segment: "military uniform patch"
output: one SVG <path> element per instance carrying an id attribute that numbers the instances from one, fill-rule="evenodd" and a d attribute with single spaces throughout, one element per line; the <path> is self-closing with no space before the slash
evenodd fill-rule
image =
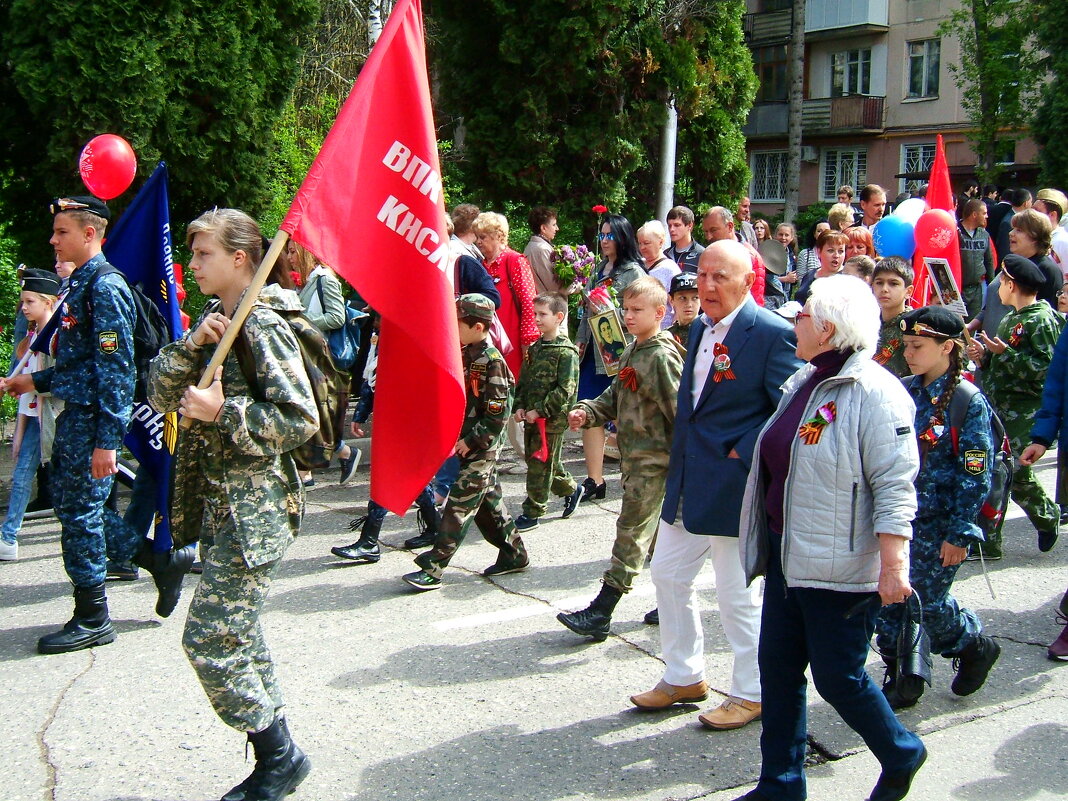
<path id="1" fill-rule="evenodd" d="M 102 353 L 109 354 L 115 353 L 118 349 L 118 334 L 114 331 L 104 331 L 99 334 L 99 348 Z"/>
<path id="2" fill-rule="evenodd" d="M 498 416 L 504 413 L 507 407 L 507 401 L 502 399 L 495 399 L 487 401 L 487 412 L 491 415 Z"/>
<path id="3" fill-rule="evenodd" d="M 983 450 L 966 450 L 964 453 L 964 468 L 966 472 L 975 475 L 981 475 L 986 471 L 986 467 L 988 454 Z"/>

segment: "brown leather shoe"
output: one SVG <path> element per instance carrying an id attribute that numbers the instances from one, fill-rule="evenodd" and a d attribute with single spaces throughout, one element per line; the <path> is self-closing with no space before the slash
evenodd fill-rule
<path id="1" fill-rule="evenodd" d="M 661 681 L 651 690 L 631 697 L 631 702 L 641 710 L 657 710 L 664 709 L 676 703 L 691 703 L 705 700 L 707 696 L 707 684 L 704 680 L 685 686 L 677 686 Z"/>
<path id="2" fill-rule="evenodd" d="M 707 728 L 715 730 L 730 730 L 740 728 L 761 717 L 762 707 L 761 703 L 729 696 L 720 706 L 713 710 L 699 715 L 700 722 Z"/>

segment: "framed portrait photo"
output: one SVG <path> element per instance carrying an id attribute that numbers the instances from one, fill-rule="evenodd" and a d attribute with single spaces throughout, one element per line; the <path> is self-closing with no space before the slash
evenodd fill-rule
<path id="1" fill-rule="evenodd" d="M 618 311 L 610 310 L 591 317 L 589 321 L 596 348 L 598 361 L 608 375 L 615 376 L 620 368 L 619 363 L 624 350 L 630 341 L 624 331 Z"/>
<path id="2" fill-rule="evenodd" d="M 953 273 L 947 260 L 943 258 L 924 257 L 924 262 L 928 270 L 935 293 L 938 299 L 938 303 L 967 319 L 968 312 Z"/>

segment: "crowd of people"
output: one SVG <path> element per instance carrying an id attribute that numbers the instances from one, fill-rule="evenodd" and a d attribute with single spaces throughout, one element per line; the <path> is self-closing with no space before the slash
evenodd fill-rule
<path id="1" fill-rule="evenodd" d="M 1035 205 L 1014 189 L 1004 211 L 969 196 L 960 203 L 962 283 L 969 319 L 939 306 L 909 307 L 915 279 L 911 263 L 876 253 L 870 230 L 886 211 L 886 192 L 874 185 L 862 188 L 856 212 L 850 186 L 801 252 L 794 226 L 752 219 L 747 198 L 736 211 L 715 205 L 700 217 L 707 245 L 693 240 L 697 216 L 684 205 L 635 229 L 622 215 L 605 213 L 597 234 L 601 260 L 584 283 L 564 285 L 551 267 L 558 214 L 546 206 L 530 210 L 531 239 L 522 254 L 510 248 L 507 218 L 461 203 L 449 215 L 451 265 L 467 401 L 460 439 L 418 499 L 420 530 L 403 544 L 421 552 L 402 580 L 419 592 L 436 590 L 473 521 L 498 552 L 486 578 L 524 571 L 532 561 L 521 535 L 543 524 L 556 497 L 562 519 L 607 494 L 605 449 L 618 449 L 623 501 L 600 591 L 586 608 L 557 615 L 566 628 L 597 643 L 609 637 L 615 607 L 649 561 L 658 604 L 645 621 L 659 626 L 665 672 L 656 686 L 630 698 L 638 709 L 659 710 L 709 697 L 696 576 L 711 561 L 723 630 L 734 656 L 730 695 L 698 719 L 717 732 L 762 722 L 760 781 L 744 800 L 805 798 L 806 669 L 821 696 L 861 735 L 882 766 L 870 800 L 903 799 L 928 755 L 920 738 L 900 724 L 894 712 L 918 703 L 929 680 L 902 651 L 900 632 L 918 614 L 934 651 L 953 661 L 952 693 L 966 697 L 983 687 L 1001 647 L 951 594 L 953 579 L 965 559 L 1003 559 L 1000 520 L 985 513 L 997 491 L 1000 424 L 1018 462 L 1010 491 L 1036 528 L 1038 551 L 1053 550 L 1068 506 L 1068 462 L 1059 458 L 1058 498 L 1049 499 L 1030 468 L 1068 429 L 1068 337 L 1062 333 L 1068 281 L 1050 252 L 1068 201 L 1058 190 L 1043 189 Z M 104 581 L 148 570 L 158 587 L 157 614 L 171 615 L 199 547 L 201 574 L 184 628 L 183 647 L 220 719 L 248 737 L 257 766 L 223 801 L 283 799 L 309 774 L 310 762 L 291 735 L 259 616 L 274 575 L 301 521 L 311 476 L 299 471 L 293 454 L 322 424 L 292 314 L 327 334 L 346 324 L 346 301 L 335 273 L 294 242 L 260 290 L 240 334 L 253 360 L 232 349 L 204 387 L 197 385 L 252 283 L 267 243 L 254 220 L 236 209 L 214 209 L 188 224 L 189 271 L 210 301 L 196 321 L 151 361 L 146 400 L 160 413 L 177 412 L 191 424 L 177 435 L 169 551 L 153 548 L 150 520 L 109 506 L 119 450 L 131 413 L 136 375 L 134 291 L 100 252 L 110 213 L 103 201 L 84 196 L 55 199 L 50 209 L 58 271 L 26 270 L 22 276 L 22 314 L 33 332 L 55 311 L 63 321 L 46 352 L 25 351 L 0 389 L 20 398 L 16 468 L 0 560 L 17 560 L 17 537 L 35 468 L 49 461 L 51 491 L 75 607 L 70 621 L 38 642 L 40 653 L 62 653 L 115 641 Z M 355 373 L 357 400 L 349 431 L 361 438 L 373 414 L 379 335 L 372 311 Z M 520 515 L 510 515 L 497 471 L 510 426 L 528 469 Z M 341 559 L 378 563 L 384 508 L 371 497 L 355 543 L 331 549 Z M 580 431 L 586 474 L 580 483 L 562 463 L 567 430 Z M 352 480 L 361 452 L 339 436 L 334 444 L 342 485 Z M 872 639 L 887 668 L 880 688 L 864 669 Z M 1067 625 L 1048 648 L 1050 659 L 1068 659 Z M 568 297 L 579 294 L 578 321 L 569 321 Z M 1007 223 L 1006 252 L 993 247 Z"/>

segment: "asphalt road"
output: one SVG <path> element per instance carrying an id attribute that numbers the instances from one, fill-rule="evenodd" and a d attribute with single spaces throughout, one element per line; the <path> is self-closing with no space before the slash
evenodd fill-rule
<path id="1" fill-rule="evenodd" d="M 702 730 L 696 704 L 652 714 L 634 711 L 627 697 L 654 685 L 662 672 L 657 629 L 641 623 L 654 601 L 648 576 L 619 604 L 611 638 L 599 645 L 576 637 L 553 619 L 558 611 L 580 608 L 593 597 L 610 550 L 620 490 L 612 479 L 607 501 L 583 505 L 571 520 L 548 522 L 525 536 L 533 565 L 528 571 L 487 581 L 479 575 L 496 554 L 476 533 L 463 545 L 440 591 L 417 595 L 398 578 L 413 568 L 410 554 L 397 547 L 414 529 L 414 516 L 388 518 L 382 536 L 387 551 L 376 565 L 354 566 L 331 557 L 329 548 L 355 539 L 346 528 L 367 502 L 367 467 L 352 488 L 338 488 L 335 470 L 317 476 L 302 535 L 288 552 L 268 604 L 264 623 L 288 699 L 291 730 L 313 761 L 313 772 L 292 798 L 319 801 L 489 801 L 733 799 L 752 787 L 759 772 L 759 724 L 728 734 Z M 3 797 L 9 801 L 216 800 L 248 772 L 243 737 L 217 720 L 181 650 L 180 637 L 192 581 L 173 617 L 155 618 L 151 579 L 108 586 L 111 612 L 119 634 L 116 643 L 72 654 L 45 657 L 35 654 L 36 639 L 66 621 L 71 611 L 70 587 L 63 573 L 56 520 L 26 523 L 18 563 L 0 563 L 0 664 Z M 1045 648 L 1060 630 L 1052 615 L 1068 581 L 1068 540 L 1040 555 L 1030 526 L 1013 506 L 1004 561 L 987 566 L 992 596 L 978 564 L 968 563 L 960 572 L 955 594 L 977 612 L 1004 650 L 985 689 L 963 700 L 950 694 L 951 664 L 936 656 L 935 685 L 903 720 L 923 735 L 932 756 L 918 777 L 911 798 L 1004 801 L 1068 797 L 1068 666 L 1046 660 Z M 879 771 L 875 761 L 852 731 L 810 692 L 810 799 L 865 799 Z M 716 705 L 729 682 L 730 653 L 718 624 L 713 582 L 702 576 L 708 679 L 717 692 L 703 707 Z M 513 461 L 505 478 L 505 492 L 516 515 L 523 492 L 522 466 Z M 1048 456 L 1038 474 L 1051 487 L 1056 467 Z M 573 470 L 584 476 L 578 451 L 566 450 Z M 878 680 L 882 672 L 873 654 L 870 666 Z"/>

